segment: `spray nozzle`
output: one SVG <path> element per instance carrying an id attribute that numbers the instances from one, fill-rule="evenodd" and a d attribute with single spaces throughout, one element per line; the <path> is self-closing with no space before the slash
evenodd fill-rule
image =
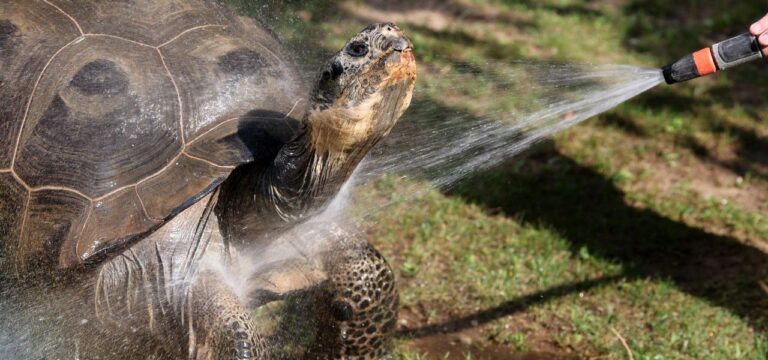
<path id="1" fill-rule="evenodd" d="M 666 66 L 662 69 L 665 79 L 668 84 L 672 84 L 685 81 L 704 76 L 764 57 L 763 49 L 761 49 L 756 37 L 748 33 L 744 33 L 737 36 L 691 54 L 686 56 L 679 60 Z"/>

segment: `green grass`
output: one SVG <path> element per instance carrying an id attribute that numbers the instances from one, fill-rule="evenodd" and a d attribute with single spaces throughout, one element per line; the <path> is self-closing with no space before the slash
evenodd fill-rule
<path id="1" fill-rule="evenodd" d="M 764 355 L 765 342 L 749 323 L 726 309 L 712 304 L 712 295 L 705 289 L 680 289 L 677 285 L 683 275 L 673 272 L 674 266 L 661 265 L 660 273 L 647 275 L 634 264 L 623 259 L 614 260 L 590 244 L 576 246 L 555 228 L 540 221 L 513 220 L 505 216 L 491 215 L 479 207 L 426 188 L 414 192 L 415 185 L 393 181 L 379 187 L 382 192 L 405 188 L 420 196 L 396 201 L 377 219 L 371 234 L 379 246 L 398 266 L 404 312 L 411 318 L 417 317 L 427 327 L 463 319 L 468 314 L 490 310 L 495 314 L 477 317 L 477 326 L 483 328 L 484 340 L 508 346 L 511 351 L 522 352 L 533 350 L 543 342 L 546 348 L 569 349 L 582 356 L 607 355 L 611 358 L 624 359 L 624 350 L 609 329 L 614 328 L 629 340 L 635 358 L 663 359 L 693 358 L 752 359 Z M 531 293 L 540 295 L 527 299 L 531 306 L 515 303 L 516 299 L 530 297 Z M 418 352 L 409 352 L 407 341 L 402 348 L 409 357 Z M 526 341 L 529 335 L 537 339 L 532 343 Z M 545 340 L 539 339 L 542 333 L 548 334 Z M 486 178 L 487 183 L 499 180 Z M 641 248 L 649 244 L 636 244 Z"/>
<path id="2" fill-rule="evenodd" d="M 365 223 L 371 240 L 390 260 L 397 273 L 403 308 L 397 357 L 402 359 L 487 358 L 493 351 L 556 358 L 627 359 L 627 354 L 616 333 L 625 338 L 635 359 L 768 359 L 768 297 L 767 246 L 768 230 L 768 108 L 764 101 L 768 88 L 766 65 L 749 64 L 710 78 L 654 90 L 606 114 L 556 136 L 553 140 L 496 168 L 478 173 L 449 191 L 440 191 L 423 182 L 388 177 L 358 193 L 358 204 L 389 204 Z M 484 64 L 501 67 L 516 60 L 610 63 L 659 66 L 741 30 L 767 10 L 765 4 L 733 0 L 704 4 L 700 1 L 624 0 L 597 1 L 575 0 L 450 0 L 440 6 L 372 3 L 269 2 L 268 10 L 246 0 L 231 0 L 247 13 L 268 21 L 296 53 L 314 65 L 367 23 L 372 10 L 393 14 L 433 13 L 442 24 L 411 15 L 399 22 L 414 42 L 421 70 L 417 106 L 431 106 L 441 114 L 464 113 L 477 116 L 516 108 L 526 96 L 496 96 L 501 86 L 486 71 L 466 72 L 456 66 L 456 60 L 483 69 Z M 471 339 L 471 345 L 450 346 L 450 356 L 433 344 L 454 342 L 457 336 Z"/>

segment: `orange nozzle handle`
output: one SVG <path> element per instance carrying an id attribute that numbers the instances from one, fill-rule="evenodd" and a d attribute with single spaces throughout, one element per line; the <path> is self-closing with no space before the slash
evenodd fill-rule
<path id="1" fill-rule="evenodd" d="M 704 76 L 709 75 L 715 73 L 718 69 L 713 56 L 711 48 L 708 47 L 693 53 L 693 57 L 696 68 L 700 76 Z"/>

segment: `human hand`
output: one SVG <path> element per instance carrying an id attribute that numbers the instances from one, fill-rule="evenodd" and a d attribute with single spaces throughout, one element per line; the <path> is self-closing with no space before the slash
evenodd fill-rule
<path id="1" fill-rule="evenodd" d="M 760 45 L 765 47 L 768 46 L 768 14 L 750 26 L 750 31 L 753 35 L 758 36 L 758 41 Z M 768 52 L 768 50 L 764 50 L 764 52 Z"/>

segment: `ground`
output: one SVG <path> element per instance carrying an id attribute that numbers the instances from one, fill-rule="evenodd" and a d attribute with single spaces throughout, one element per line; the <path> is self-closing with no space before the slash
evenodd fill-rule
<path id="1" fill-rule="evenodd" d="M 388 204 L 365 221 L 371 240 L 388 258 L 397 272 L 403 310 L 399 324 L 397 356 L 404 359 L 768 359 L 768 271 L 768 123 L 767 119 L 768 67 L 764 64 L 749 64 L 706 79 L 656 89 L 493 168 L 479 172 L 448 190 L 433 188 L 428 182 L 389 176 L 363 190 L 356 203 Z M 719 2 L 643 0 L 498 0 L 299 2 L 229 0 L 246 13 L 269 23 L 302 59 L 317 59 L 342 45 L 345 39 L 371 21 L 396 21 L 412 38 L 420 64 L 420 97 L 414 104 L 445 113 L 489 114 L 488 108 L 514 103 L 514 94 L 502 97 L 482 90 L 462 91 L 444 75 L 458 72 L 453 60 L 476 63 L 492 60 L 496 67 L 519 60 L 659 66 L 742 30 L 768 10 L 766 3 L 724 0 Z"/>

